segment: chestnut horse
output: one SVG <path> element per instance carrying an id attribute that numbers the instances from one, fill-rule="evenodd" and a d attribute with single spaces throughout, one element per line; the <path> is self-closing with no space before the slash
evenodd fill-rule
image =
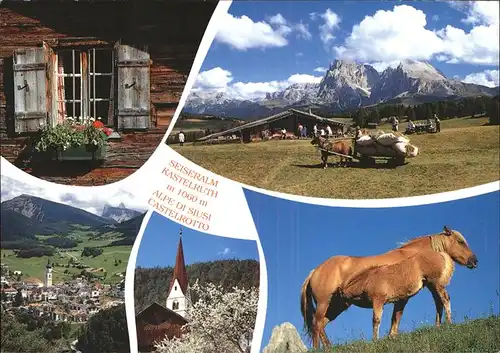
<path id="1" fill-rule="evenodd" d="M 341 154 L 346 155 L 352 155 L 352 149 L 346 142 L 342 141 L 333 142 L 333 143 L 326 138 L 321 136 L 315 136 L 311 142 L 312 145 L 317 145 L 321 150 L 321 158 L 323 165 L 323 169 L 327 168 L 327 162 L 329 154 L 328 151 L 330 151 Z M 348 158 L 340 156 L 340 162 L 339 164 L 343 166 L 347 166 Z"/>
<path id="2" fill-rule="evenodd" d="M 436 322 L 441 323 L 442 308 L 445 308 L 447 322 L 451 323 L 451 316 L 450 299 L 446 292 L 446 287 L 449 283 L 454 271 L 454 261 L 447 252 L 423 251 L 414 254 L 407 259 L 395 264 L 381 266 L 372 268 L 361 273 L 339 290 L 339 297 L 350 305 L 366 308 L 373 308 L 373 340 L 377 340 L 379 336 L 379 329 L 384 304 L 394 303 L 394 310 L 392 318 L 392 325 L 389 336 L 397 335 L 400 321 L 405 307 L 409 299 L 415 295 L 425 286 L 434 294 L 438 318 Z M 466 263 L 460 264 L 474 269 L 477 265 L 476 255 L 471 255 L 470 260 Z M 465 239 L 461 239 L 462 244 L 466 244 Z"/>
<path id="3" fill-rule="evenodd" d="M 301 310 L 307 332 L 311 336 L 314 349 L 319 348 L 320 339 L 324 347 L 332 346 L 325 333 L 325 326 L 337 317 L 351 305 L 347 302 L 339 298 L 340 290 L 354 278 L 369 269 L 378 266 L 396 264 L 407 259 L 416 253 L 428 251 L 446 252 L 455 262 L 469 266 L 475 266 L 477 259 L 468 246 L 463 236 L 457 231 L 444 227 L 443 232 L 436 234 L 414 238 L 401 246 L 382 254 L 362 257 L 346 256 L 333 256 L 311 271 L 303 283 L 301 290 Z M 445 296 L 445 306 L 449 299 L 445 289 L 433 289 L 429 287 L 433 296 L 437 310 L 436 325 L 440 323 L 443 304 L 440 298 Z M 391 331 L 395 332 L 397 321 L 392 321 Z M 393 315 L 397 315 L 399 308 L 395 305 Z"/>

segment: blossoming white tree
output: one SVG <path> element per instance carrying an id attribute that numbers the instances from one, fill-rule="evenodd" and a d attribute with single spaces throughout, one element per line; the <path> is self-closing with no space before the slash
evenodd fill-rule
<path id="1" fill-rule="evenodd" d="M 208 283 L 201 288 L 197 280 L 190 290 L 199 298 L 188 310 L 190 321 L 183 329 L 185 333 L 180 338 L 175 338 L 171 340 L 165 339 L 155 345 L 158 353 L 233 353 L 237 352 L 244 353 L 249 352 L 251 339 L 256 320 L 258 301 L 258 289 L 254 287 L 249 289 L 242 289 L 235 287 L 230 292 L 225 292 L 221 286 Z"/>

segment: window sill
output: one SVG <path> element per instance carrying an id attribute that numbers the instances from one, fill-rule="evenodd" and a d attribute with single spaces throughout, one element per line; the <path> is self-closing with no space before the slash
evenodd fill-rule
<path id="1" fill-rule="evenodd" d="M 121 140 L 122 138 L 122 137 L 118 132 L 114 131 L 108 136 L 108 140 L 113 141 Z"/>

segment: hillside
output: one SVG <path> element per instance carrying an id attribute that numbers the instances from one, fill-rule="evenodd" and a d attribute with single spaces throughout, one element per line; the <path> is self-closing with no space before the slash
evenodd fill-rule
<path id="1" fill-rule="evenodd" d="M 112 212 L 116 215 L 117 209 L 112 210 L 104 208 L 111 218 L 101 217 L 81 209 L 29 195 L 22 195 L 1 203 L 1 248 L 24 249 L 38 245 L 47 245 L 46 241 L 42 241 L 36 236 L 46 236 L 63 237 L 76 230 L 85 229 L 95 237 L 100 233 L 113 232 L 119 234 L 124 238 L 135 238 L 143 219 L 144 215 L 139 212 L 121 207 L 118 212 L 133 216 L 120 223 L 113 219 Z M 59 247 L 68 248 L 72 247 L 66 244 Z"/>
<path id="2" fill-rule="evenodd" d="M 432 326 L 418 329 L 412 332 L 399 334 L 395 339 L 383 338 L 376 342 L 366 341 L 358 341 L 343 345 L 337 345 L 333 347 L 331 351 L 324 351 L 322 352 L 351 353 L 427 353 L 431 352 L 448 353 L 477 353 L 494 353 L 500 351 L 500 316 L 497 315 L 486 318 L 467 321 L 460 324 L 448 325 L 444 325 L 438 328 Z"/>
<path id="3" fill-rule="evenodd" d="M 108 215 L 132 216 L 138 214 L 140 215 L 119 223 L 112 219 L 107 219 L 77 208 L 28 195 L 23 195 L 1 203 L 2 216 L 1 229 L 1 262 L 12 271 L 22 271 L 23 277 L 43 278 L 45 265 L 48 260 L 52 263 L 55 282 L 69 279 L 84 272 L 91 276 L 97 277 L 106 282 L 116 282 L 120 280 L 128 262 L 129 255 L 145 214 L 121 207 L 117 210 L 107 210 Z"/>
<path id="4" fill-rule="evenodd" d="M 468 97 L 487 96 L 493 96 L 498 95 L 499 89 L 463 82 L 445 77 L 443 73 L 438 70 L 429 63 L 410 60 L 401 61 L 397 67 L 389 67 L 380 73 L 370 65 L 338 60 L 334 60 L 329 67 L 320 83 L 295 83 L 281 91 L 269 93 L 264 97 L 247 100 L 230 96 L 225 92 L 199 91 L 191 93 L 184 108 L 184 112 L 202 114 L 209 114 L 229 116 L 245 119 L 250 119 L 274 114 L 289 108 L 297 108 L 301 106 L 306 106 L 328 111 L 340 112 L 380 103 L 415 104 L 447 99 L 452 100 Z"/>
<path id="5" fill-rule="evenodd" d="M 72 229 L 74 224 L 79 224 L 88 226 L 93 228 L 115 223 L 114 221 L 103 218 L 86 211 L 67 205 L 47 200 L 31 195 L 22 195 L 1 203 L 0 209 L 2 222 L 1 226 L 2 248 L 8 243 L 23 239 L 34 239 L 36 235 L 46 235 L 66 233 Z"/>
<path id="6" fill-rule="evenodd" d="M 254 260 L 220 260 L 218 261 L 198 263 L 186 266 L 189 282 L 193 283 L 198 279 L 200 284 L 208 282 L 219 284 L 228 289 L 236 286 L 244 288 L 248 288 L 252 286 L 259 286 L 260 263 Z M 166 298 L 168 294 L 168 290 L 172 276 L 173 267 L 142 268 L 138 267 L 135 272 L 134 288 L 135 308 L 136 314 L 155 301 L 160 304 L 165 305 Z M 191 299 L 195 301 L 196 297 Z"/>

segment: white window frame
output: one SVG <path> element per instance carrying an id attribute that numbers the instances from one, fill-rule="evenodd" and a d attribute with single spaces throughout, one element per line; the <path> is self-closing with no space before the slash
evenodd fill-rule
<path id="1" fill-rule="evenodd" d="M 54 81 L 53 90 L 54 104 L 53 115 L 60 122 L 58 107 L 60 102 L 69 103 L 73 105 L 73 117 L 78 116 L 87 116 L 97 118 L 97 111 L 96 107 L 98 102 L 108 101 L 111 106 L 112 115 L 105 116 L 106 126 L 110 127 L 114 127 L 115 110 L 114 103 L 114 92 L 116 87 L 115 60 L 115 52 L 113 47 L 103 47 L 81 48 L 77 47 L 55 49 Z M 107 50 L 111 55 L 111 72 L 96 72 L 95 66 L 96 54 L 97 50 Z M 100 76 L 106 76 L 111 77 L 111 86 L 108 98 L 96 97 L 96 79 L 92 79 Z M 72 86 L 69 88 L 72 92 L 72 99 L 59 100 L 59 91 L 58 82 L 61 77 L 66 78 L 72 78 Z M 69 73 L 59 73 L 59 57 L 62 52 L 71 52 L 71 65 L 72 71 Z M 87 52 L 87 72 L 84 76 L 83 69 L 82 53 Z M 77 78 L 79 78 L 80 93 L 79 97 L 76 96 Z M 80 105 L 79 110 L 75 110 L 78 103 Z M 79 64 L 79 73 L 75 73 L 77 69 Z M 64 87 L 65 92 L 69 89 Z M 65 112 L 65 117 L 69 116 Z"/>

